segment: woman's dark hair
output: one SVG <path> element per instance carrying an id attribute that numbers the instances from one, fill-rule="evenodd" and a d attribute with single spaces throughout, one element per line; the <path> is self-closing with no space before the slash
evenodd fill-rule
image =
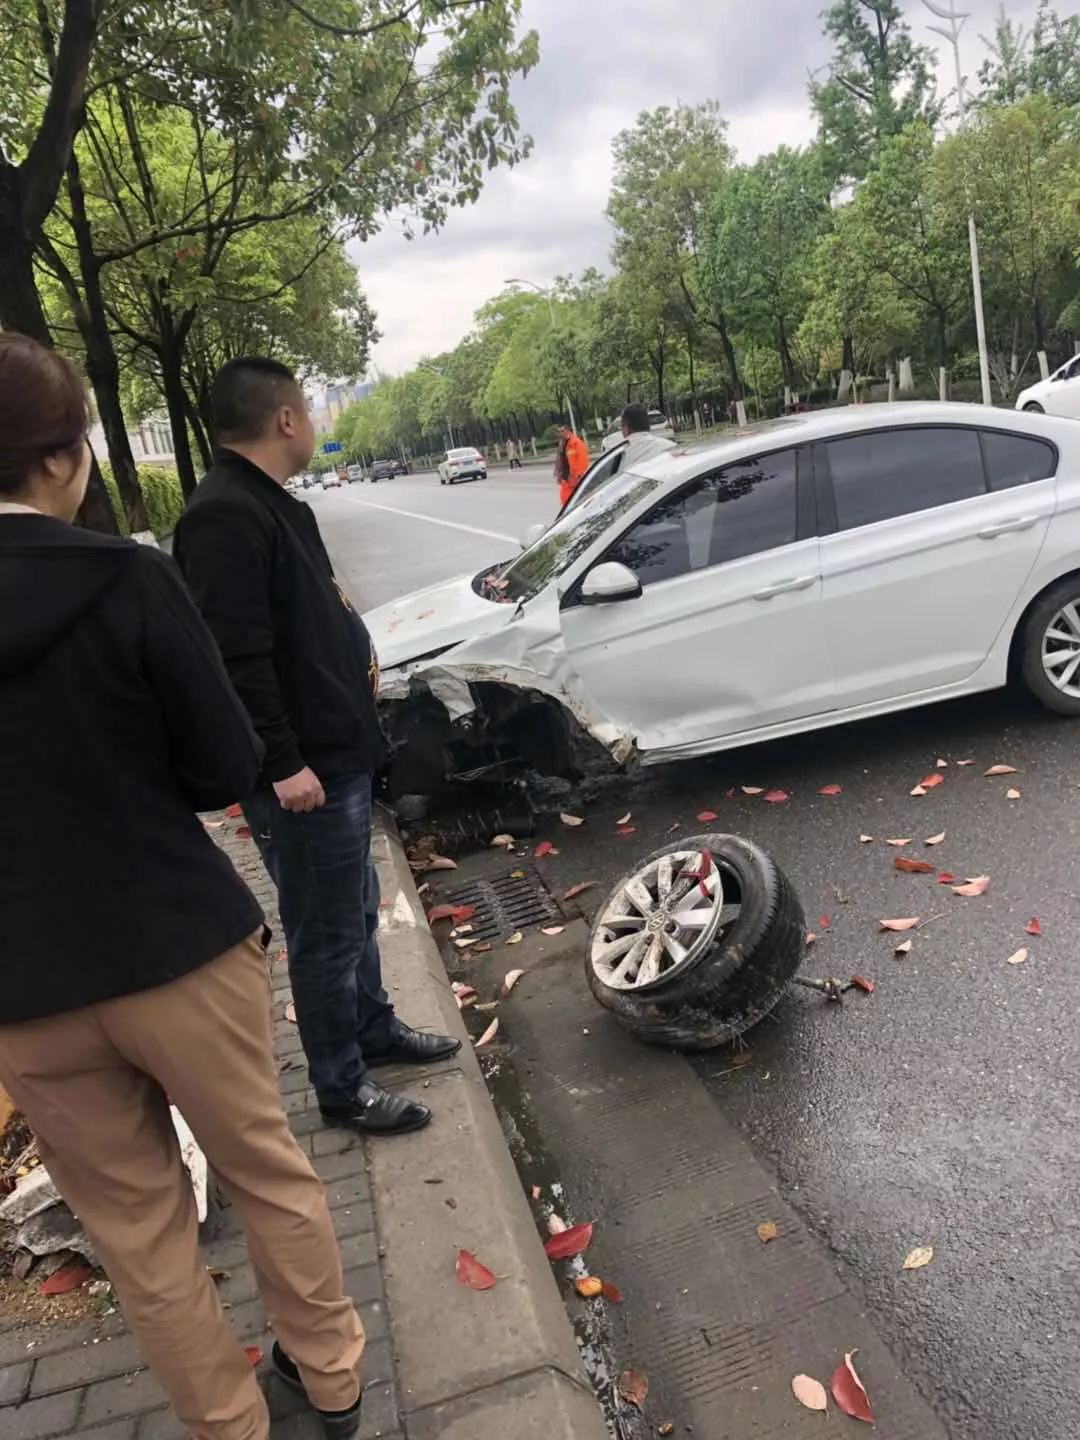
<path id="1" fill-rule="evenodd" d="M 0 498 L 21 494 L 44 458 L 82 445 L 89 425 L 85 386 L 70 360 L 37 341 L 9 331 L 0 334 Z"/>

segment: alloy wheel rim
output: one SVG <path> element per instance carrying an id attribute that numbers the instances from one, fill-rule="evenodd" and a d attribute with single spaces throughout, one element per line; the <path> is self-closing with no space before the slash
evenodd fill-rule
<path id="1" fill-rule="evenodd" d="M 742 905 L 736 876 L 707 850 L 678 850 L 665 853 L 627 875 L 608 901 L 595 926 L 590 951 L 590 963 L 597 978 L 609 988 L 630 993 L 648 990 L 689 968 L 713 944 L 720 929 L 733 923 Z"/>
<path id="2" fill-rule="evenodd" d="M 1080 598 L 1061 607 L 1052 618 L 1044 633 L 1042 641 L 1042 665 L 1047 679 L 1059 692 L 1071 698 L 1080 699 Z"/>

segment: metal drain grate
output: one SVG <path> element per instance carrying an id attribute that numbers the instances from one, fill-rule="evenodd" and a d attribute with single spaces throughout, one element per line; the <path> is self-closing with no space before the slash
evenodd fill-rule
<path id="1" fill-rule="evenodd" d="M 516 931 L 560 922 L 562 916 L 555 902 L 536 876 L 527 874 L 521 878 L 508 874 L 492 880 L 477 880 L 449 895 L 446 900 L 453 905 L 469 905 L 475 907 L 475 914 L 470 922 L 473 934 L 479 941 L 501 941 Z"/>

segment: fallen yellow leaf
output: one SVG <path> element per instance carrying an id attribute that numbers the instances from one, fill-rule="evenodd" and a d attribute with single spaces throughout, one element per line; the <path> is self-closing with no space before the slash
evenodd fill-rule
<path id="1" fill-rule="evenodd" d="M 903 1270 L 914 1270 L 923 1268 L 931 1263 L 934 1257 L 934 1250 L 932 1246 L 924 1246 L 913 1249 L 906 1257 L 903 1263 Z"/>
<path id="2" fill-rule="evenodd" d="M 521 943 L 524 938 L 523 933 L 519 931 L 515 931 L 512 935 L 508 937 L 504 943 L 507 945 L 515 945 Z"/>
<path id="3" fill-rule="evenodd" d="M 757 1233 L 760 1241 L 764 1244 L 770 1243 L 778 1237 L 778 1226 L 773 1222 L 761 1222 L 757 1227 Z"/>
<path id="4" fill-rule="evenodd" d="M 806 1408 L 815 1411 L 827 1412 L 828 1406 L 827 1394 L 823 1385 L 811 1376 L 801 1374 L 794 1377 L 791 1383 L 792 1392 L 797 1401 Z"/>
<path id="5" fill-rule="evenodd" d="M 943 842 L 946 837 L 946 832 L 941 832 L 933 836 L 926 838 L 924 842 L 927 846 L 935 846 Z"/>
<path id="6" fill-rule="evenodd" d="M 1029 957 L 1029 951 L 1026 947 L 1020 949 L 1008 958 L 1007 963 L 1011 965 L 1019 965 L 1025 963 Z"/>
<path id="7" fill-rule="evenodd" d="M 603 1282 L 596 1276 L 586 1276 L 576 1280 L 575 1287 L 578 1294 L 584 1298 L 594 1298 L 602 1294 Z"/>
<path id="8" fill-rule="evenodd" d="M 898 944 L 895 948 L 895 953 L 899 956 L 907 955 L 912 951 L 913 941 L 909 939 Z"/>

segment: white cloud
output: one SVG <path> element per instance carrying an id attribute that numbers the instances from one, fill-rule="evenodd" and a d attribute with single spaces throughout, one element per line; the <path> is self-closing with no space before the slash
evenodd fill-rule
<path id="1" fill-rule="evenodd" d="M 511 276 L 546 282 L 556 275 L 607 264 L 612 236 L 604 212 L 611 175 L 610 140 L 645 108 L 716 98 L 729 122 L 731 139 L 741 160 L 749 160 L 782 144 L 807 144 L 815 130 L 806 94 L 808 72 L 826 62 L 828 51 L 818 17 L 825 0 L 718 0 L 707 6 L 699 0 L 526 0 L 524 23 L 540 30 L 542 62 L 514 91 L 525 129 L 535 137 L 535 152 L 522 167 L 493 174 L 476 206 L 453 212 L 442 232 L 406 242 L 394 227 L 353 251 L 363 284 L 378 313 L 383 338 L 374 352 L 375 367 L 397 374 L 423 355 L 451 348 L 470 327 L 475 310 Z M 973 75 L 985 52 L 977 34 L 990 31 L 1001 0 L 965 0 L 972 17 L 964 34 L 965 68 Z M 938 43 L 923 27 L 922 6 L 908 0 L 905 8 L 919 38 Z M 1010 16 L 1026 22 L 1034 13 L 1037 0 L 1007 0 Z M 951 55 L 938 81 L 943 92 L 953 87 Z"/>

